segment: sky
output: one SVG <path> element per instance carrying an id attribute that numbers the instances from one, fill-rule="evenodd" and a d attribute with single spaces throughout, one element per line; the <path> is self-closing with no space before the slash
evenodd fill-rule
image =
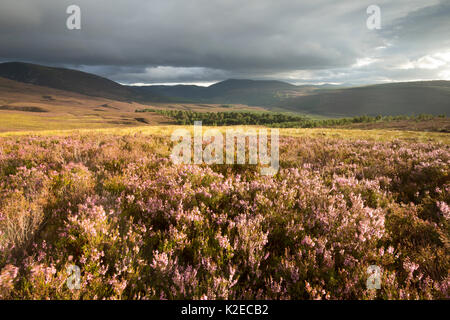
<path id="1" fill-rule="evenodd" d="M 0 62 L 17 61 L 72 68 L 100 75 L 124 84 L 195 84 L 206 85 L 229 78 L 252 79 L 275 79 L 297 84 L 322 83 L 361 84 L 423 80 L 450 80 L 450 0 L 338 0 L 163 0 L 0 0 Z M 69 5 L 78 5 L 81 11 L 81 30 L 69 30 L 65 24 L 69 16 L 66 12 Z M 380 29 L 367 28 L 367 20 L 373 16 L 366 10 L 372 4 L 380 8 Z"/>

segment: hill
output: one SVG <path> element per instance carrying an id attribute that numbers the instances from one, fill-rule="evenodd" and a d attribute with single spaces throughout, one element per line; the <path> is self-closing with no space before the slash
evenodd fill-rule
<path id="1" fill-rule="evenodd" d="M 163 96 L 170 99 L 167 101 L 181 101 L 203 103 L 242 104 L 269 107 L 277 104 L 287 98 L 302 95 L 318 88 L 313 86 L 296 86 L 285 82 L 272 80 L 230 79 L 205 87 L 190 85 L 162 86 L 152 86 L 130 87 L 141 96 L 148 99 L 147 94 L 159 96 Z"/>
<path id="2" fill-rule="evenodd" d="M 143 100 L 154 101 L 154 97 L 165 97 L 160 99 L 166 102 L 208 102 L 207 95 L 207 88 L 201 86 L 191 85 L 176 85 L 172 86 L 162 85 L 152 85 L 150 86 L 128 86 L 132 91 Z"/>
<path id="3" fill-rule="evenodd" d="M 395 83 L 329 90 L 318 90 L 308 95 L 292 98 L 281 102 L 278 106 L 294 111 L 311 113 L 329 116 L 379 115 L 419 114 L 424 113 L 437 115 L 442 114 L 449 115 L 450 107 L 450 81 L 423 81 L 419 82 L 413 82 Z"/>
<path id="4" fill-rule="evenodd" d="M 167 97 L 174 101 L 186 101 L 202 103 L 244 104 L 264 107 L 268 109 L 284 110 L 332 117 L 366 115 L 397 115 L 426 113 L 431 114 L 449 114 L 450 106 L 450 81 L 429 81 L 394 83 L 346 88 L 331 86 L 316 86 L 312 85 L 298 86 L 279 81 L 261 80 L 244 80 L 230 79 L 212 85 L 208 87 L 190 86 L 153 86 L 135 87 L 136 92 L 142 95 L 151 94 Z"/>
<path id="5" fill-rule="evenodd" d="M 127 127 L 174 123 L 171 119 L 156 113 L 137 114 L 136 110 L 149 108 L 182 110 L 203 111 L 237 111 L 250 110 L 261 111 L 261 108 L 250 108 L 243 105 L 225 106 L 210 104 L 186 104 L 153 102 L 149 104 L 144 104 L 137 102 L 122 101 L 100 97 L 84 95 L 79 93 L 30 84 L 16 81 L 0 77 L 0 132 L 36 130 L 51 130 L 97 128 Z"/>
<path id="6" fill-rule="evenodd" d="M 134 102 L 129 102 L 90 96 L 78 93 L 20 82 L 0 77 L 0 132 L 31 130 L 43 130 L 120 127 L 141 126 L 145 124 L 153 124 L 166 123 L 168 119 L 156 114 L 137 115 L 134 110 L 150 106 Z"/>
<path id="7" fill-rule="evenodd" d="M 227 103 L 243 103 L 253 105 L 270 106 L 277 102 L 290 92 L 292 91 L 296 92 L 301 90 L 301 88 L 291 84 L 279 81 L 267 80 L 230 79 L 211 85 L 208 89 L 209 98 L 216 102 Z"/>
<path id="8" fill-rule="evenodd" d="M 123 101 L 136 99 L 134 92 L 127 87 L 105 78 L 92 74 L 70 69 L 49 67 L 33 64 L 17 62 L 0 63 L 0 77 L 20 82 L 78 93 L 89 96 L 101 97 Z"/>
<path id="9" fill-rule="evenodd" d="M 419 114 L 424 113 L 437 115 L 442 114 L 449 115 L 450 105 L 450 81 L 430 81 L 395 83 L 346 88 L 325 85 L 321 86 L 310 85 L 298 86 L 281 81 L 267 80 L 230 79 L 205 87 L 190 85 L 162 86 L 126 86 L 96 75 L 69 69 L 49 67 L 26 63 L 11 62 L 0 64 L 0 76 L 18 82 L 56 89 L 83 95 L 124 102 L 153 103 L 163 102 L 168 103 L 225 104 L 235 104 L 263 107 L 270 110 L 298 112 L 332 117 L 366 115 L 386 115 Z"/>

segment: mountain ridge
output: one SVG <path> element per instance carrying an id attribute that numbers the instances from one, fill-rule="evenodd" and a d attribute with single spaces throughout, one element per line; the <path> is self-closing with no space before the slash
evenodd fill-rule
<path id="1" fill-rule="evenodd" d="M 442 114 L 449 115 L 450 109 L 450 81 L 440 80 L 434 80 L 432 81 L 402 82 L 398 83 L 378 84 L 346 88 L 327 90 L 321 90 L 306 96 L 289 99 L 283 102 L 283 107 L 292 111 L 303 112 L 313 112 L 320 115 L 339 116 L 364 115 L 394 115 L 427 113 L 437 115 Z"/>
<path id="2" fill-rule="evenodd" d="M 133 98 L 134 94 L 132 90 L 113 81 L 103 77 L 82 71 L 64 68 L 51 67 L 28 63 L 18 62 L 8 62 L 0 64 L 0 77 L 20 82 L 26 83 L 83 94 L 89 96 L 95 96 L 119 100 L 120 101 L 128 100 Z"/>
<path id="3" fill-rule="evenodd" d="M 404 82 L 347 87 L 328 85 L 296 85 L 281 81 L 272 80 L 229 79 L 215 83 L 207 87 L 191 85 L 181 85 L 169 86 L 157 85 L 139 86 L 123 85 L 100 76 L 72 69 L 50 67 L 27 63 L 17 62 L 0 63 L 0 77 L 25 83 L 97 97 L 129 102 L 201 103 L 224 104 L 240 104 L 263 107 L 267 109 L 272 109 L 331 116 L 380 115 L 415 114 L 421 113 L 444 114 L 448 115 L 450 110 L 450 81 L 441 80 L 408 82 Z"/>

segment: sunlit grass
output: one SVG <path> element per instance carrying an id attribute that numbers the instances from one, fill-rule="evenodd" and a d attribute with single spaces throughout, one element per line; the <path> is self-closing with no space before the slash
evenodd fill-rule
<path id="1" fill-rule="evenodd" d="M 388 141 L 397 139 L 415 142 L 440 142 L 446 144 L 450 144 L 450 137 L 449 133 L 390 130 L 369 130 L 347 129 L 323 128 L 284 128 L 279 130 L 281 136 L 304 137 L 323 137 L 341 139 L 361 139 L 383 141 Z M 163 125 L 150 126 L 128 127 L 95 128 L 95 123 L 93 128 L 85 128 L 81 129 L 68 127 L 67 130 L 54 129 L 49 123 L 49 130 L 37 130 L 6 132 L 0 133 L 0 137 L 11 136 L 25 136 L 29 135 L 40 136 L 66 136 L 74 134 L 93 134 L 132 135 L 136 134 L 151 135 L 168 136 L 177 129 L 183 128 L 193 132 L 193 126 Z M 217 129 L 224 134 L 229 128 L 247 130 L 251 128 L 256 129 L 260 129 L 265 128 L 260 126 L 237 126 L 233 127 L 227 126 L 219 126 L 215 127 L 209 126 L 203 126 L 203 130 L 212 129 Z"/>
<path id="2" fill-rule="evenodd" d="M 21 131 L 26 132 L 26 134 L 33 134 L 37 131 L 56 131 L 66 129 L 80 129 L 84 128 L 89 129 L 94 128 L 115 127 L 118 125 L 105 123 L 105 121 L 99 117 L 93 115 L 89 116 L 57 115 L 28 115 L 13 113 L 0 113 L 0 131 L 8 132 Z"/>

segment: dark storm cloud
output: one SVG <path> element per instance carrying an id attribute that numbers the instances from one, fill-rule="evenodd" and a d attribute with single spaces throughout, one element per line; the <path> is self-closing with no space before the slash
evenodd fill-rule
<path id="1" fill-rule="evenodd" d="M 442 50 L 442 48 L 450 49 L 450 1 L 446 1 L 435 5 L 426 7 L 420 10 L 410 12 L 407 16 L 400 18 L 393 23 L 382 30 L 382 34 L 386 39 L 390 39 L 392 45 L 388 53 L 411 53 L 411 56 L 415 56 L 419 57 L 433 52 Z"/>
<path id="2" fill-rule="evenodd" d="M 17 60 L 72 67 L 102 75 L 123 83 L 182 82 L 215 81 L 230 77 L 287 79 L 293 82 L 310 81 L 350 81 L 358 82 L 407 76 L 438 77 L 439 70 L 426 69 L 421 72 L 420 63 L 414 64 L 414 60 L 441 51 L 449 50 L 449 2 L 414 0 L 377 1 L 382 13 L 382 30 L 368 30 L 366 26 L 366 9 L 373 1 L 344 1 L 322 0 L 309 1 L 267 0 L 159 0 L 95 1 L 3 0 L 0 4 L 0 60 Z M 80 5 L 82 14 L 82 30 L 66 30 L 66 8 L 72 4 Z M 409 62 L 415 68 L 395 68 Z"/>

